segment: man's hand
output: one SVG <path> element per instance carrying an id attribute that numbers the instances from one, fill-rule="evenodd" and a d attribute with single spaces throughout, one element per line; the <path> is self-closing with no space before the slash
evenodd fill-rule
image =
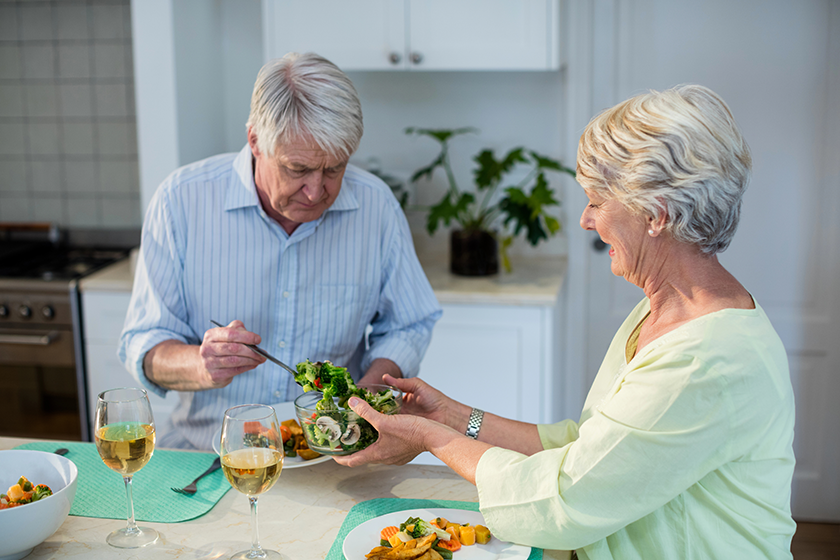
<path id="1" fill-rule="evenodd" d="M 258 345 L 261 341 L 260 336 L 245 329 L 244 324 L 240 321 L 234 320 L 228 326 L 215 328 L 206 331 L 203 341 L 199 348 L 199 354 L 205 371 L 213 388 L 219 388 L 227 386 L 235 376 L 250 370 L 265 362 L 266 359 L 249 348 L 245 344 Z"/>

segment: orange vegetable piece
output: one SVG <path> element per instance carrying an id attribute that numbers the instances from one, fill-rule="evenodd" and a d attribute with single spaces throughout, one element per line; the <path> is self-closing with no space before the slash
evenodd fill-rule
<path id="1" fill-rule="evenodd" d="M 249 434 L 258 434 L 262 433 L 262 426 L 260 422 L 256 421 L 245 421 L 243 426 L 244 430 L 244 433 Z"/>
<path id="2" fill-rule="evenodd" d="M 474 526 L 462 526 L 460 529 L 460 539 L 461 543 L 465 546 L 470 546 L 475 544 L 476 540 L 476 534 Z"/>
<path id="3" fill-rule="evenodd" d="M 446 549 L 453 552 L 459 550 L 462 546 L 457 537 L 453 536 L 448 542 L 440 538 L 435 546 Z"/>
<path id="4" fill-rule="evenodd" d="M 382 529 L 380 534 L 381 539 L 389 541 L 391 537 L 399 532 L 399 528 L 395 526 L 389 526 Z"/>
<path id="5" fill-rule="evenodd" d="M 282 440 L 283 443 L 287 442 L 291 437 L 291 431 L 289 427 L 282 425 L 280 427 L 280 433 Z"/>

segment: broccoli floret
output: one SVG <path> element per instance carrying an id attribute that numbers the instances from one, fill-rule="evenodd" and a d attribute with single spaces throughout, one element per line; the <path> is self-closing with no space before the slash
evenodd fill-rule
<path id="1" fill-rule="evenodd" d="M 336 366 L 328 361 L 313 363 L 307 360 L 296 365 L 299 374 L 295 376 L 295 381 L 306 391 L 316 390 L 323 392 L 323 398 L 315 405 L 318 410 L 332 410 L 336 408 L 333 402 L 333 398 L 339 398 L 339 405 L 344 407 L 348 398 L 359 391 L 346 368 Z"/>

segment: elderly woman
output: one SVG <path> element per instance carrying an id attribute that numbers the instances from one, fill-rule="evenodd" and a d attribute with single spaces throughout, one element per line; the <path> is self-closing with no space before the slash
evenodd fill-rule
<path id="1" fill-rule="evenodd" d="M 406 392 L 405 415 L 385 417 L 355 399 L 349 404 L 381 432 L 378 443 L 338 462 L 352 466 L 370 462 L 403 463 L 428 450 L 477 486 L 481 510 L 490 528 L 501 539 L 545 548 L 572 550 L 585 559 L 790 558 L 790 542 L 795 529 L 789 506 L 793 467 L 794 400 L 785 351 L 767 316 L 749 292 L 719 263 L 716 253 L 726 249 L 736 229 L 751 164 L 750 152 L 726 104 L 706 87 L 688 86 L 633 97 L 592 119 L 579 142 L 578 179 L 590 200 L 579 221 L 585 230 L 595 230 L 610 247 L 611 270 L 641 288 L 646 294 L 616 333 L 587 398 L 579 422 L 568 420 L 552 425 L 532 425 L 485 414 L 449 398 L 417 379 L 385 379 Z"/>

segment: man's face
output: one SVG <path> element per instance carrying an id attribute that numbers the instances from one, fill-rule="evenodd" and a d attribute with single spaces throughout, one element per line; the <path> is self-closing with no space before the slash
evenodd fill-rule
<path id="1" fill-rule="evenodd" d="M 335 202 L 340 190 L 347 162 L 330 156 L 312 141 L 302 140 L 279 145 L 275 149 L 272 157 L 262 153 L 257 146 L 256 135 L 249 130 L 248 138 L 254 159 L 254 177 L 258 195 L 263 209 L 290 234 L 302 223 L 316 220 Z"/>

